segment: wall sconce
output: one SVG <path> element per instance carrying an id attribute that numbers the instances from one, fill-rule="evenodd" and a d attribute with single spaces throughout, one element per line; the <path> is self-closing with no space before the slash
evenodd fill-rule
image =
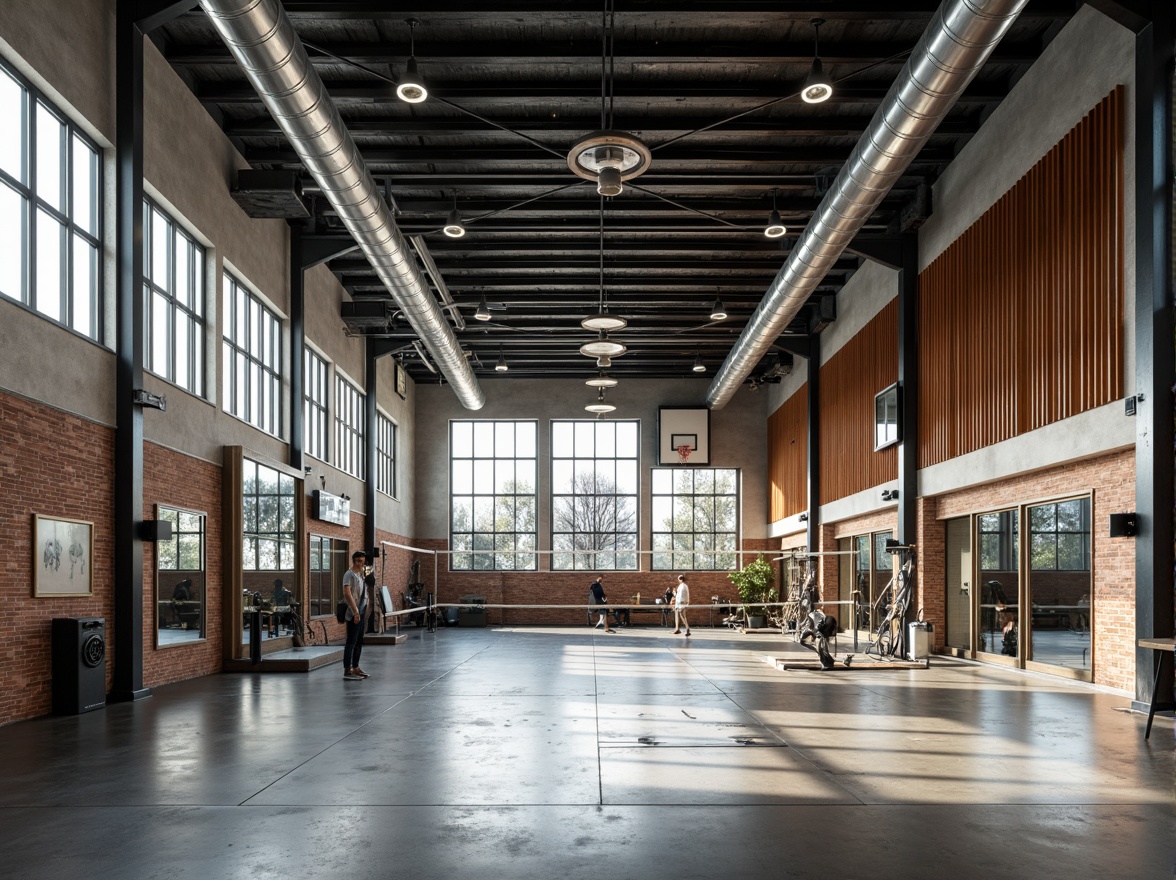
<path id="1" fill-rule="evenodd" d="M 798 515 L 798 521 L 803 522 L 807 522 L 809 518 L 807 512 L 803 512 Z"/>
<path id="2" fill-rule="evenodd" d="M 322 490 L 325 491 L 326 484 L 326 480 L 325 475 L 320 475 L 320 485 Z"/>
<path id="3" fill-rule="evenodd" d="M 899 497 L 899 490 L 896 489 L 892 490 L 882 490 L 881 497 L 883 501 L 897 500 Z"/>

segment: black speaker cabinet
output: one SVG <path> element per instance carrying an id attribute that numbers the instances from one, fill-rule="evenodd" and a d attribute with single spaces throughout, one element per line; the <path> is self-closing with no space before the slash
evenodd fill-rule
<path id="1" fill-rule="evenodd" d="M 52 622 L 52 699 L 54 714 L 78 714 L 106 707 L 106 639 L 104 618 L 55 618 Z"/>
<path id="2" fill-rule="evenodd" d="M 1115 513 L 1109 515 L 1109 537 L 1127 537 L 1136 535 L 1137 531 L 1137 520 L 1136 513 L 1132 512 L 1126 513 Z"/>

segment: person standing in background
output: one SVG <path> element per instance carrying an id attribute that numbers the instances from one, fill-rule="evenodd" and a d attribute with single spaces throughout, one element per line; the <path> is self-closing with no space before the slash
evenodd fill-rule
<path id="1" fill-rule="evenodd" d="M 600 606 L 604 606 L 607 600 L 602 584 L 603 576 L 599 574 L 590 587 L 590 597 L 593 604 Z M 602 607 L 600 613 L 600 619 L 595 628 L 603 628 L 606 633 L 612 633 L 616 631 L 608 627 L 608 609 Z"/>
<path id="2" fill-rule="evenodd" d="M 367 554 L 362 550 L 352 553 L 351 567 L 343 577 L 343 596 L 348 606 L 345 618 L 346 630 L 346 639 L 343 659 L 345 680 L 361 680 L 370 676 L 358 666 L 363 642 L 363 621 L 367 605 L 367 590 L 365 586 L 363 570 Z"/>
<path id="3" fill-rule="evenodd" d="M 691 633 L 687 616 L 687 607 L 690 603 L 690 592 L 685 575 L 679 575 L 674 600 L 675 626 L 673 633 L 678 634 L 685 627 L 684 636 L 689 637 Z"/>

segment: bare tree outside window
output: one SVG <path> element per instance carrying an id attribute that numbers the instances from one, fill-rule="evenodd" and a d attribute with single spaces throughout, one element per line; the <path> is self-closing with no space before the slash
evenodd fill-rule
<path id="1" fill-rule="evenodd" d="M 591 420 L 557 420 L 552 422 L 552 570 L 637 570 L 638 422 L 631 420 L 613 421 Z"/>
<path id="2" fill-rule="evenodd" d="M 652 474 L 652 569 L 707 570 L 727 570 L 737 567 L 739 490 L 737 470 L 726 468 L 654 468 Z"/>

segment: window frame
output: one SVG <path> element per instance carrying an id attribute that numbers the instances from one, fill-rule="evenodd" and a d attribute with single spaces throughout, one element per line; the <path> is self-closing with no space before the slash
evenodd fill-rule
<path id="1" fill-rule="evenodd" d="M 738 568 L 742 517 L 741 505 L 742 493 L 742 473 L 740 468 L 726 467 L 662 467 L 651 467 L 651 542 L 650 570 L 664 571 L 669 570 L 729 571 Z M 656 511 L 659 498 L 670 498 L 671 525 L 675 517 L 676 500 L 680 497 L 698 498 L 703 497 L 729 497 L 733 499 L 735 521 L 733 530 L 696 531 L 658 528 Z M 686 472 L 698 473 L 702 471 L 712 472 L 712 486 L 719 471 L 733 473 L 734 488 L 732 492 L 699 492 L 679 493 L 677 475 Z M 671 492 L 658 491 L 658 472 L 670 473 Z M 696 548 L 699 535 L 710 535 L 712 548 Z M 732 548 L 728 550 L 719 549 L 719 536 L 732 537 Z M 678 536 L 691 535 L 690 547 L 679 547 Z M 668 536 L 668 548 L 659 547 L 659 536 Z M 691 477 L 692 488 L 697 481 L 696 477 Z M 709 564 L 699 566 L 700 559 Z"/>
<path id="2" fill-rule="evenodd" d="M 552 550 L 551 571 L 639 571 L 641 470 L 640 466 L 641 436 L 639 419 L 606 420 L 590 419 L 551 419 L 550 423 L 551 519 L 549 532 Z M 609 497 L 613 499 L 613 531 L 577 531 L 575 521 L 571 531 L 557 529 L 557 511 L 560 499 L 571 499 L 574 521 L 578 515 L 577 499 Z M 614 462 L 613 493 L 577 492 L 577 462 L 591 462 L 594 486 L 599 473 L 598 463 Z M 632 425 L 636 433 L 633 456 L 617 456 L 617 427 L 621 425 Z M 631 493 L 617 491 L 616 462 L 632 462 L 635 487 Z M 619 510 L 620 498 L 632 498 L 633 528 L 626 531 L 617 531 L 615 512 Z M 610 456 L 596 456 L 599 429 L 603 427 L 612 427 L 614 455 Z M 593 426 L 593 455 L 579 455 L 578 426 Z M 558 462 L 571 462 L 571 492 L 557 491 Z M 611 557 L 606 547 L 586 548 L 581 546 L 580 536 L 612 535 Z M 572 444 L 570 450 L 556 450 L 557 427 L 561 425 L 571 426 Z M 571 549 L 559 549 L 561 535 L 570 539 Z M 620 547 L 622 536 L 631 536 L 631 547 Z M 631 560 L 631 564 L 620 565 L 620 556 Z M 560 564 L 562 557 L 570 557 L 569 564 Z M 583 553 L 584 549 L 594 549 L 599 552 Z"/>
<path id="3" fill-rule="evenodd" d="M 449 562 L 451 571 L 537 571 L 538 527 L 538 504 L 539 422 L 535 419 L 450 419 L 449 426 Z M 514 462 L 516 478 L 518 461 L 531 462 L 535 485 L 529 493 L 497 491 L 497 464 L 501 461 Z M 471 439 L 477 435 L 479 425 L 490 425 L 493 455 L 477 455 L 478 448 L 471 446 L 470 456 L 455 456 L 455 431 L 459 425 L 471 425 Z M 475 528 L 479 498 L 489 498 L 493 525 L 492 532 Z M 455 515 L 458 497 L 470 499 L 470 529 L 455 531 Z M 512 441 L 513 455 L 497 456 L 498 425 L 513 426 Z M 518 425 L 531 425 L 534 441 L 533 456 L 519 455 Z M 519 517 L 519 499 L 529 499 L 534 520 L 534 531 L 518 531 Z M 512 529 L 498 530 L 498 511 L 506 498 L 512 499 Z M 470 461 L 470 491 L 457 494 L 456 488 L 465 483 L 456 477 L 461 462 Z M 479 478 L 485 479 L 485 470 L 477 467 L 479 461 L 492 461 L 490 472 L 491 492 L 477 491 Z M 531 548 L 520 549 L 520 537 L 530 537 Z M 458 550 L 459 538 L 469 536 L 468 546 Z M 478 547 L 479 535 L 484 542 L 489 535 L 490 547 Z M 478 564 L 480 558 L 483 562 L 488 558 L 491 565 Z M 509 535 L 514 536 L 508 543 L 504 537 Z M 468 565 L 460 564 L 468 556 Z M 501 554 L 504 563 L 499 565 Z M 509 556 L 510 564 L 505 563 Z"/>
<path id="4" fill-rule="evenodd" d="M 204 355 L 207 330 L 207 282 L 205 268 L 207 250 L 173 215 L 149 196 L 144 196 L 142 285 L 143 289 L 143 337 L 144 369 L 193 395 L 204 398 L 206 394 Z M 167 231 L 165 250 L 166 289 L 156 284 L 152 270 L 154 230 L 152 218 L 156 214 L 163 218 Z M 164 370 L 157 369 L 153 356 L 154 347 L 155 311 L 158 298 L 164 300 L 168 311 Z M 188 250 L 188 287 L 193 293 L 194 309 L 178 298 L 177 255 L 181 240 Z M 177 340 L 181 316 L 188 319 L 189 333 L 186 370 L 189 381 L 183 382 L 178 375 Z"/>
<path id="5" fill-rule="evenodd" d="M 44 93 L 12 67 L 0 60 L 0 76 L 7 76 L 20 92 L 20 179 L 0 168 L 0 191 L 7 187 L 20 202 L 19 288 L 17 295 L 3 291 L 0 296 L 92 342 L 103 344 L 105 329 L 104 322 L 105 274 L 103 270 L 105 189 L 102 148 Z M 58 152 L 61 165 L 57 179 L 63 207 L 51 205 L 39 189 L 38 108 L 42 109 L 63 127 Z M 42 215 L 59 226 L 59 285 L 55 311 L 46 311 L 40 304 L 45 300 L 38 289 L 39 221 Z M 87 150 L 92 172 L 89 200 L 92 232 L 82 226 L 75 215 L 76 146 L 79 142 Z M 89 248 L 91 263 L 89 275 L 90 290 L 85 308 L 87 331 L 77 319 L 78 307 L 75 248 L 80 241 Z"/>
<path id="6" fill-rule="evenodd" d="M 1028 528 L 1028 540 L 1029 550 L 1027 561 L 1031 571 L 1087 572 L 1091 571 L 1092 559 L 1092 504 L 1089 496 L 1080 496 L 1060 500 L 1026 505 L 1025 521 Z M 1059 564 L 1061 560 L 1060 543 L 1062 536 L 1080 536 L 1080 550 L 1083 565 L 1079 567 L 1063 567 Z M 1077 502 L 1080 506 L 1080 526 L 1078 530 L 1061 529 L 1058 506 Z M 1039 566 L 1035 558 L 1038 536 L 1053 536 L 1053 566 Z M 1033 526 L 1032 511 L 1046 507 L 1053 507 L 1053 529 L 1038 529 Z"/>
<path id="7" fill-rule="evenodd" d="M 394 499 L 398 498 L 397 468 L 397 445 L 399 441 L 399 425 L 377 408 L 376 417 L 376 489 Z"/>
<path id="8" fill-rule="evenodd" d="M 284 353 L 284 326 L 282 316 L 273 309 L 250 287 L 226 268 L 222 273 L 223 330 L 222 335 L 223 370 L 222 389 L 222 407 L 226 413 L 278 439 L 282 439 L 283 388 L 281 369 Z M 269 387 L 269 395 L 258 402 L 253 379 L 259 372 L 263 387 Z M 261 318 L 256 340 L 263 351 L 260 356 L 251 350 L 254 334 L 251 326 L 255 318 Z M 246 362 L 243 380 L 244 402 L 238 400 L 240 388 L 238 380 L 239 360 L 242 356 Z M 269 343 L 273 363 L 267 363 L 265 356 L 266 343 L 262 335 L 268 331 L 272 336 Z M 244 329 L 238 327 L 238 318 L 243 315 L 246 325 Z M 238 310 L 238 295 L 245 301 L 243 307 Z M 263 405 L 268 412 L 262 413 Z"/>
<path id="9" fill-rule="evenodd" d="M 365 419 L 365 393 L 336 369 L 335 374 L 335 456 L 334 467 L 360 480 L 365 479 L 365 445 L 367 438 Z"/>
<path id="10" fill-rule="evenodd" d="M 304 383 L 303 405 L 304 415 L 304 434 L 303 438 L 304 452 L 324 462 L 329 462 L 330 443 L 330 362 L 306 345 L 304 349 L 303 365 Z M 313 390 L 317 387 L 319 392 L 317 396 Z"/>

